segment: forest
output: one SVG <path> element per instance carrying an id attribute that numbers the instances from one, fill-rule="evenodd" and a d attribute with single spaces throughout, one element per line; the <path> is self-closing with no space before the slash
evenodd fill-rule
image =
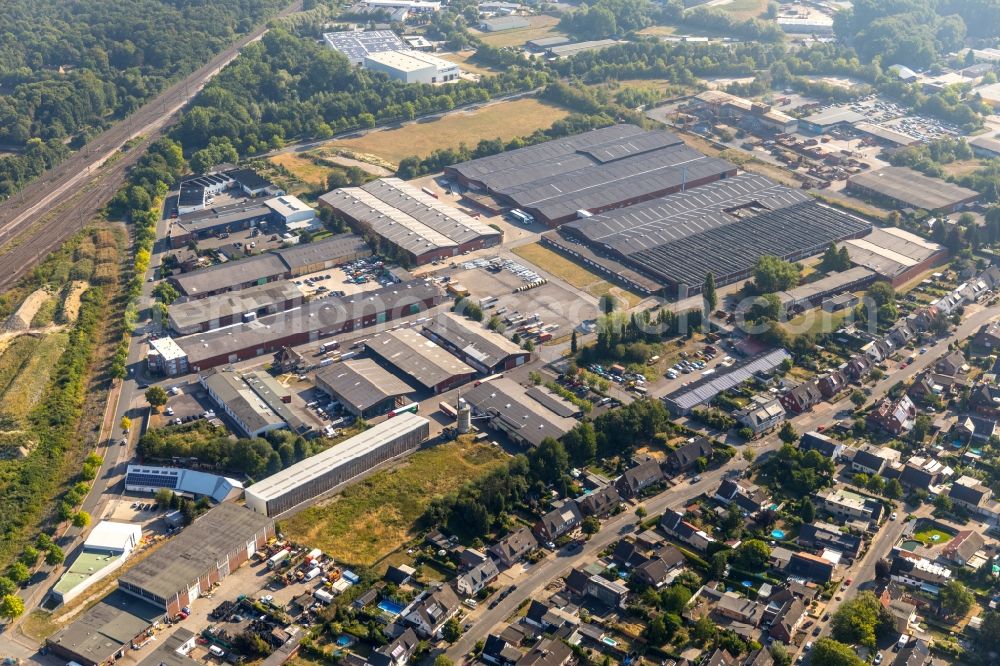
<path id="1" fill-rule="evenodd" d="M 197 1 L 135 0 L 125 3 L 108 0 L 4 0 L 0 20 L 0 144 L 13 152 L 0 158 L 0 200 L 5 197 L 108 126 L 112 122 L 135 109 L 179 77 L 197 68 L 241 33 L 248 32 L 268 14 L 285 3 L 281 0 L 203 0 Z"/>

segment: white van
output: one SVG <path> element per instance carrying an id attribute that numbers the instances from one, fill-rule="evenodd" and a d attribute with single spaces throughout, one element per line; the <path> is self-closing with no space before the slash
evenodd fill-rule
<path id="1" fill-rule="evenodd" d="M 209 648 L 209 652 L 216 657 L 220 658 L 225 655 L 225 651 L 217 645 L 211 645 Z"/>

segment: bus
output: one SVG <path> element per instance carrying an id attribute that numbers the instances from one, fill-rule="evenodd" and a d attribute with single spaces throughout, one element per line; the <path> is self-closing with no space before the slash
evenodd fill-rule
<path id="1" fill-rule="evenodd" d="M 441 412 L 447 416 L 452 419 L 456 419 L 458 414 L 456 409 L 453 405 L 446 401 L 439 402 L 439 408 Z"/>
<path id="2" fill-rule="evenodd" d="M 534 222 L 534 218 L 530 215 L 519 209 L 513 209 L 509 212 L 509 216 L 515 221 L 521 224 L 528 225 L 532 224 Z"/>
<path id="3" fill-rule="evenodd" d="M 388 418 L 391 418 L 403 413 L 408 412 L 416 414 L 418 411 L 419 407 L 418 403 L 411 403 L 398 407 L 392 410 L 388 413 Z"/>

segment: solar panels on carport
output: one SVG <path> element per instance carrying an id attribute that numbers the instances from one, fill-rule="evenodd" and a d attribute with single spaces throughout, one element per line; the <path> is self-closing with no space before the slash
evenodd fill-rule
<path id="1" fill-rule="evenodd" d="M 633 254 L 629 259 L 648 273 L 674 284 L 701 285 L 707 273 L 712 272 L 718 283 L 726 284 L 747 276 L 759 256 L 772 255 L 788 259 L 797 259 L 819 253 L 831 242 L 836 242 L 858 235 L 871 227 L 866 222 L 811 200 L 785 208 L 766 212 L 736 223 L 720 227 L 661 246 Z"/>

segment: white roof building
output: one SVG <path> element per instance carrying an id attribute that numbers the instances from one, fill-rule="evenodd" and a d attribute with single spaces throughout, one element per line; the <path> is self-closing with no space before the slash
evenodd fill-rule
<path id="1" fill-rule="evenodd" d="M 404 50 L 368 54 L 364 59 L 364 68 L 384 73 L 394 79 L 407 83 L 420 83 L 431 84 L 448 82 L 458 80 L 460 71 L 457 64 L 430 54 L 411 50 Z"/>

